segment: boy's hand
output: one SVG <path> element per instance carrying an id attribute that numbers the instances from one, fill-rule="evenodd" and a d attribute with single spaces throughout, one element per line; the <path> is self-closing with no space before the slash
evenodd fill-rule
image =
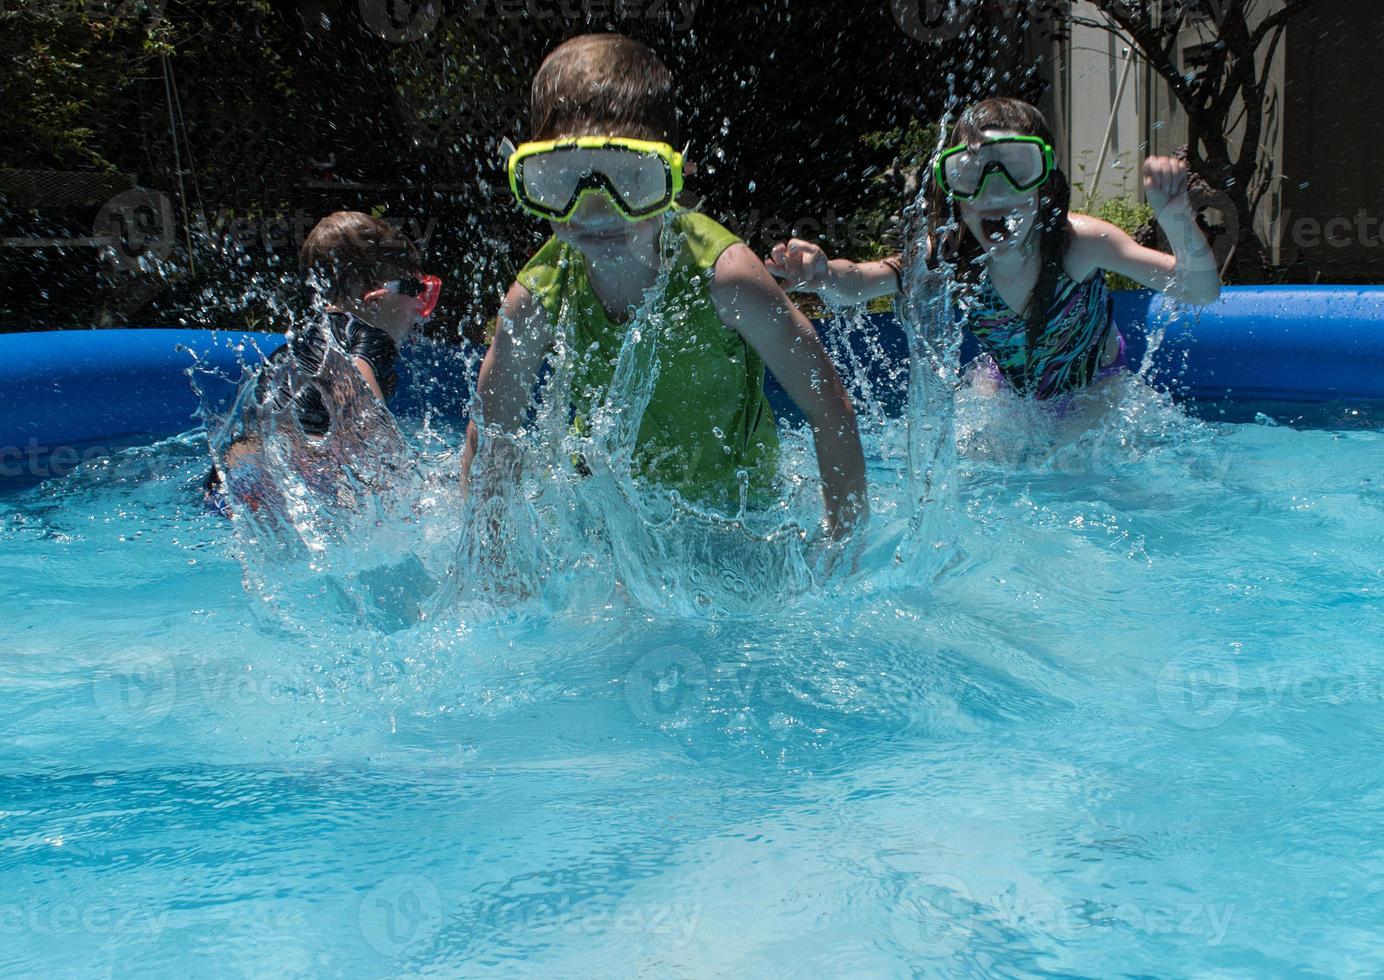
<path id="1" fill-rule="evenodd" d="M 777 278 L 783 281 L 782 285 L 786 291 L 819 293 L 830 283 L 831 275 L 828 258 L 818 245 L 799 239 L 793 239 L 786 243 L 779 243 L 774 246 L 769 257 L 764 260 L 765 267 Z"/>
<path id="2" fill-rule="evenodd" d="M 1185 209 L 1188 204 L 1189 170 L 1186 161 L 1168 157 L 1150 157 L 1145 161 L 1143 171 L 1143 185 L 1147 201 L 1154 211 L 1155 219 L 1160 220 L 1170 207 L 1179 206 Z"/>

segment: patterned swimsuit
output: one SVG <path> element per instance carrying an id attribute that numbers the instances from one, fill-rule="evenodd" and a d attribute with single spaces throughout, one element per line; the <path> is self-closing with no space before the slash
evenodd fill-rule
<path id="1" fill-rule="evenodd" d="M 996 291 L 985 268 L 976 286 L 964 292 L 960 305 L 963 326 L 975 335 L 1001 375 L 1015 390 L 1043 400 L 1082 389 L 1103 374 L 1100 363 L 1112 322 L 1112 300 L 1100 270 L 1080 284 L 1062 272 L 1045 319 L 1046 324 L 1036 349 L 1030 352 L 1027 340 L 1027 322 L 1011 310 Z M 1120 359 L 1106 371 L 1122 366 L 1124 343 L 1120 337 Z"/>

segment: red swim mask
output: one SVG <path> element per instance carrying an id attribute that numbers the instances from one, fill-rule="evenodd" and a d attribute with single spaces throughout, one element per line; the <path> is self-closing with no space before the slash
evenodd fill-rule
<path id="1" fill-rule="evenodd" d="M 381 287 L 366 293 L 362 300 L 367 303 L 381 299 L 386 295 L 395 294 L 407 295 L 415 298 L 417 303 L 417 316 L 426 319 L 432 315 L 438 303 L 442 287 L 442 278 L 429 275 L 416 275 L 385 282 Z"/>

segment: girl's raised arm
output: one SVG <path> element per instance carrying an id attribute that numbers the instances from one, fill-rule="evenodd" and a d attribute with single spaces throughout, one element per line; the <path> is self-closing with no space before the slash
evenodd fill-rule
<path id="1" fill-rule="evenodd" d="M 1128 277 L 1179 302 L 1200 305 L 1212 304 L 1219 297 L 1221 282 L 1213 251 L 1195 220 L 1188 198 L 1188 172 L 1186 163 L 1175 158 L 1148 158 L 1144 168 L 1144 193 L 1173 249 L 1173 255 L 1139 245 L 1123 229 L 1087 215 L 1073 214 L 1071 220 L 1075 235 L 1069 260 L 1075 278 L 1083 280 L 1100 268 Z"/>

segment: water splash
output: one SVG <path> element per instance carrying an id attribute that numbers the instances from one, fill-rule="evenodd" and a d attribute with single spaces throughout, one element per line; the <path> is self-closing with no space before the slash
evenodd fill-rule
<path id="1" fill-rule="evenodd" d="M 346 623 L 367 623 L 388 631 L 419 622 L 425 616 L 421 600 L 435 591 L 437 542 L 448 537 L 449 515 L 459 513 L 459 488 L 446 471 L 455 465 L 455 453 L 429 457 L 410 442 L 387 407 L 370 391 L 347 353 L 328 335 L 321 368 L 310 377 L 293 358 L 270 359 L 244 368 L 235 399 L 227 410 L 210 403 L 207 386 L 198 386 L 212 460 L 221 476 L 249 591 L 272 607 L 278 620 L 311 631 L 320 626 L 324 612 Z M 305 432 L 292 397 L 306 386 L 317 388 L 329 415 L 329 427 L 321 437 Z M 421 434 L 425 444 L 432 434 L 426 419 Z"/>
<path id="2" fill-rule="evenodd" d="M 643 479 L 636 470 L 636 444 L 643 418 L 658 379 L 660 346 L 677 326 L 677 315 L 663 301 L 684 243 L 665 220 L 657 279 L 632 317 L 616 358 L 612 381 L 579 434 L 570 424 L 570 387 L 580 358 L 591 355 L 574 344 L 572 315 L 566 307 L 558 313 L 549 374 L 536 399 L 531 424 L 515 436 L 488 429 L 474 467 L 476 492 L 457 562 L 459 579 L 493 599 L 507 589 L 525 598 L 536 597 L 580 572 L 602 574 L 625 596 L 647 609 L 697 617 L 748 616 L 812 586 L 819 577 L 821 504 L 805 486 L 816 482 L 799 472 L 799 440 L 786 439 L 784 493 L 767 508 L 749 507 L 747 483 L 742 479 L 739 506 L 726 513 Z"/>
<path id="3" fill-rule="evenodd" d="M 904 582 L 928 581 L 954 559 L 955 527 L 952 520 L 958 509 L 956 474 L 955 402 L 959 381 L 959 355 L 962 339 L 960 324 L 953 313 L 958 285 L 954 272 L 944 263 L 927 261 L 929 244 L 951 229 L 940 225 L 927 207 L 928 181 L 924 181 L 905 217 L 905 227 L 912 229 L 902 278 L 903 292 L 897 305 L 899 320 L 907 335 L 909 363 L 907 418 L 907 481 L 910 505 L 908 528 L 894 554 L 894 563 Z M 948 76 L 950 109 L 940 123 L 934 155 L 942 151 L 955 105 L 955 78 Z"/>
<path id="4" fill-rule="evenodd" d="M 212 449 L 234 494 L 264 502 L 236 517 L 248 586 L 292 622 L 320 623 L 325 609 L 344 626 L 366 622 L 387 632 L 429 624 L 443 633 L 527 616 L 547 617 L 623 603 L 648 613 L 700 620 L 759 619 L 811 592 L 933 587 L 945 573 L 965 568 L 963 489 L 976 481 L 1087 472 L 1141 458 L 1186 436 L 1172 403 L 1132 381 L 1076 397 L 1071 410 L 1055 416 L 1046 406 L 1002 392 L 982 396 L 961 374 L 955 269 L 918 260 L 932 225 L 922 190 L 909 211 L 913 237 L 897 310 L 909 358 L 890 364 L 880 319 L 838 313 L 823 336 L 856 405 L 869 466 L 872 524 L 845 548 L 830 546 L 821 531 L 820 483 L 809 429 L 783 423 L 777 499 L 751 507 L 745 482 L 737 503 L 719 510 L 640 477 L 634 449 L 658 377 L 661 348 L 676 325 L 663 302 L 683 243 L 666 223 L 657 277 L 624 332 L 611 383 L 579 433 L 572 424 L 573 380 L 587 352 L 576 345 L 571 308 L 559 310 L 547 363 L 521 430 L 506 435 L 487 425 L 476 399 L 471 412 L 484 437 L 473 465 L 471 498 L 462 500 L 458 481 L 460 432 L 445 426 L 404 427 L 370 395 L 342 350 L 331 349 L 318 377 L 301 379 L 288 364 L 261 368 L 273 384 L 243 385 L 240 403 L 207 423 Z M 305 435 L 292 412 L 259 392 L 308 383 L 323 387 L 333 424 L 322 440 Z"/>

